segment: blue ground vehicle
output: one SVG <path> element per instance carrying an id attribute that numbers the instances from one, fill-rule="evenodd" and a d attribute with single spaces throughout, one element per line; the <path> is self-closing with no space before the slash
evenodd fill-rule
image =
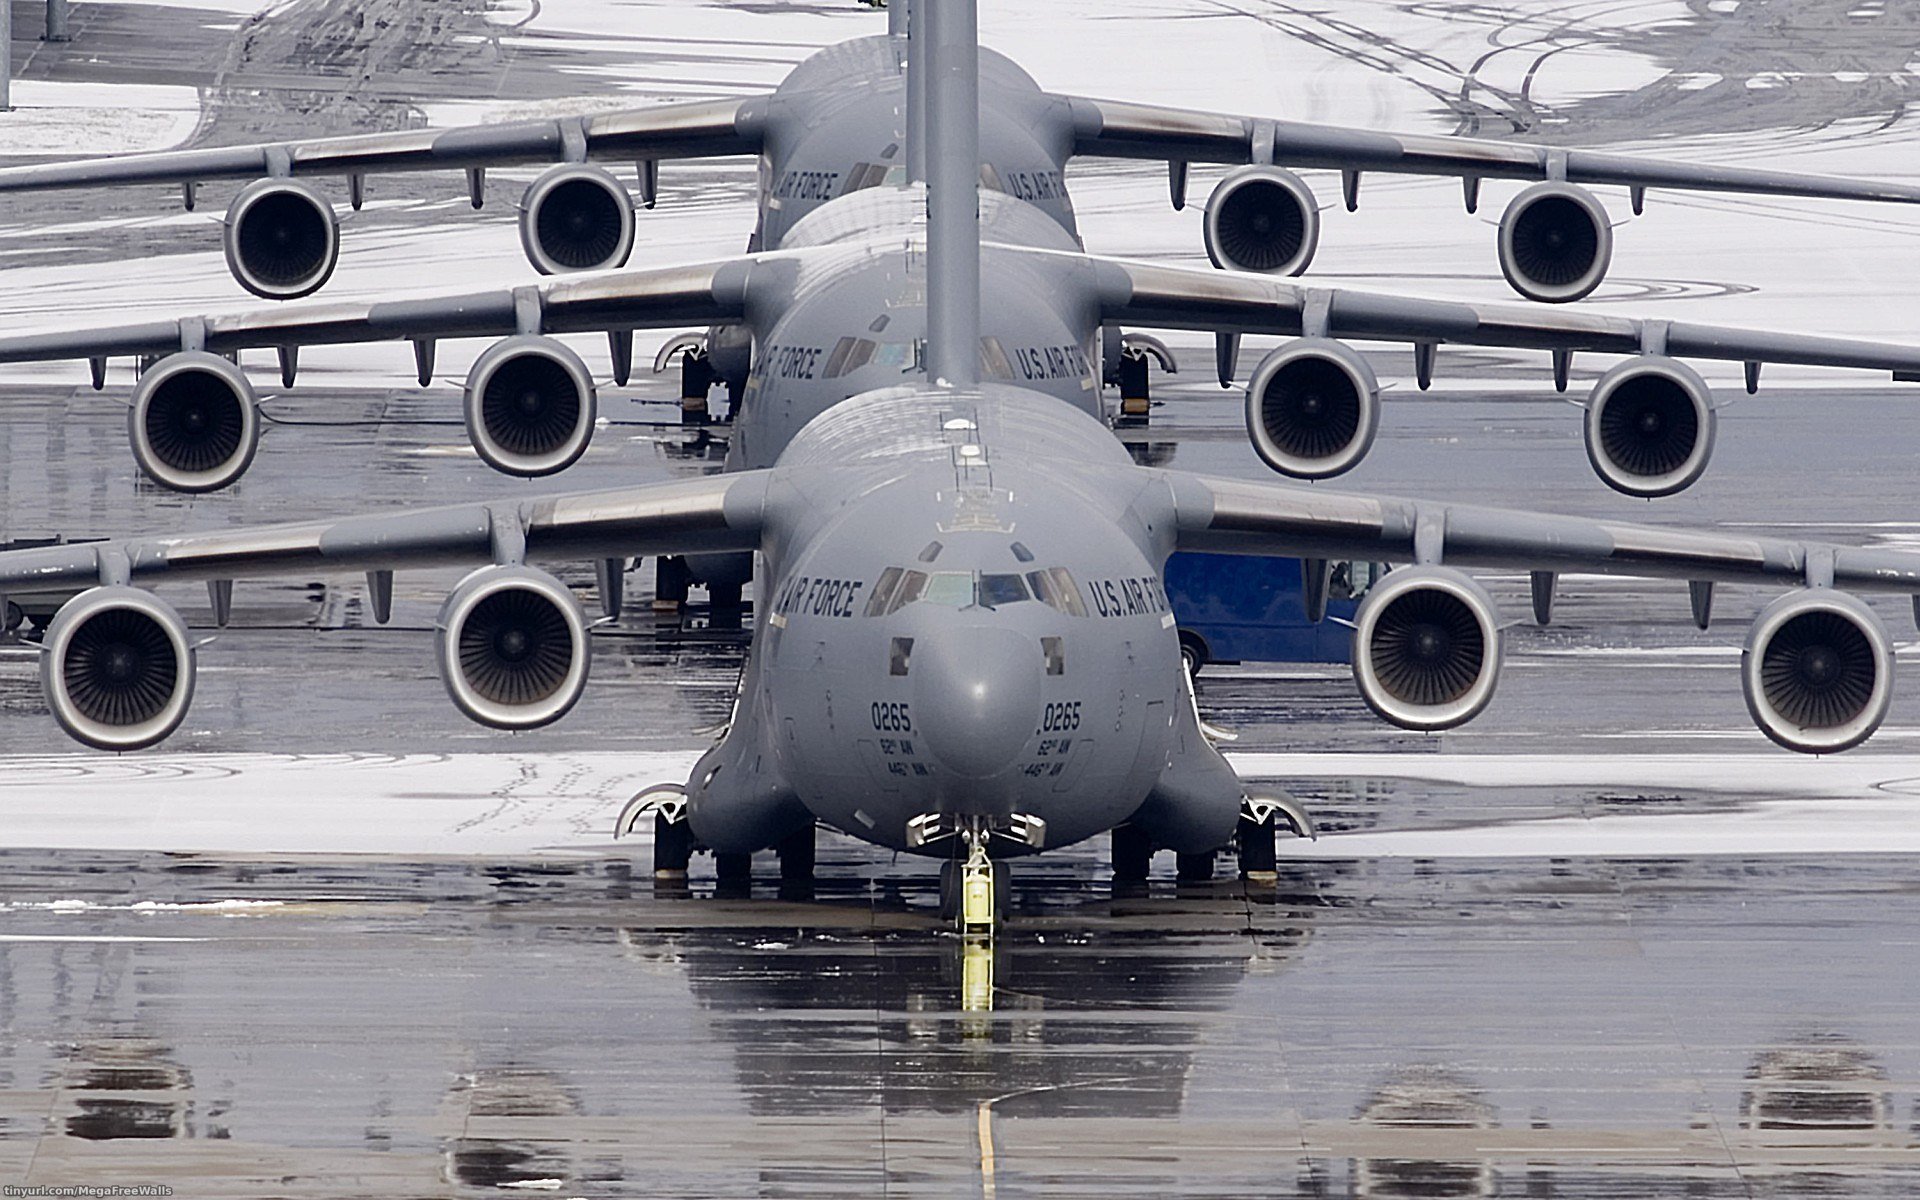
<path id="1" fill-rule="evenodd" d="M 1361 596 L 1380 571 L 1378 564 L 1337 562 L 1332 565 L 1326 621 L 1309 622 L 1303 602 L 1303 567 L 1300 559 L 1183 552 L 1174 554 L 1168 562 L 1165 583 L 1177 622 L 1182 649 L 1193 669 L 1219 662 L 1350 662 L 1352 632 L 1341 620 L 1351 621 Z"/>

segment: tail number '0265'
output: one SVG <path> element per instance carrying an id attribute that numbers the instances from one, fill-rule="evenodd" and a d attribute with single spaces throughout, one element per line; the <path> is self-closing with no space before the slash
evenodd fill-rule
<path id="1" fill-rule="evenodd" d="M 1042 732 L 1070 732 L 1078 729 L 1081 716 L 1081 701 L 1076 701 L 1045 704 L 1044 710 Z"/>
<path id="2" fill-rule="evenodd" d="M 884 732 L 911 733 L 912 729 L 909 707 L 907 703 L 874 702 L 871 706 L 871 717 L 874 730 Z"/>

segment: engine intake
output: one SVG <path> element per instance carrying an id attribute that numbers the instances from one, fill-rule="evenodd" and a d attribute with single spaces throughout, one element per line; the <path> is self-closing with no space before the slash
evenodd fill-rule
<path id="1" fill-rule="evenodd" d="M 1605 483 L 1624 494 L 1646 498 L 1670 495 L 1689 487 L 1704 472 L 1712 451 L 1717 422 L 1711 391 L 1705 381 L 1686 364 L 1667 358 L 1645 357 L 1620 363 L 1603 375 L 1589 396 L 1585 421 L 1585 443 L 1591 465 Z"/>
<path id="2" fill-rule="evenodd" d="M 257 450 L 260 428 L 254 390 L 243 371 L 231 361 L 203 351 L 184 351 L 166 357 L 143 373 L 136 386 L 128 419 L 131 450 L 141 470 L 160 485 L 175 491 L 197 493 L 221 489 L 233 483 L 249 468 Z"/>
<path id="3" fill-rule="evenodd" d="M 537 271 L 546 275 L 619 267 L 626 263 L 635 241 L 635 215 L 627 192 L 609 172 L 595 165 L 567 164 L 552 168 L 534 180 L 522 198 L 519 220 L 520 235 L 527 258 Z"/>
<path id="4" fill-rule="evenodd" d="M 1203 226 L 1205 245 L 1210 259 L 1216 268 L 1279 275 L 1299 275 L 1306 270 L 1317 248 L 1319 219 L 1316 201 L 1308 185 L 1294 173 L 1268 165 L 1247 165 L 1226 174 L 1209 197 Z"/>
<path id="5" fill-rule="evenodd" d="M 1742 655 L 1742 684 L 1747 706 L 1759 729 L 1777 744 L 1802 753 L 1828 753 L 1846 750 L 1863 742 L 1877 730 L 1887 714 L 1891 698 L 1893 661 L 1890 639 L 1878 617 L 1860 599 L 1827 589 L 1803 589 L 1780 597 L 1763 609 L 1750 631 Z"/>
<path id="6" fill-rule="evenodd" d="M 595 423 L 596 391 L 590 372 L 579 356 L 564 344 L 544 336 L 516 335 L 493 345 L 476 360 L 465 387 L 465 418 L 470 440 L 481 457 L 498 471 L 522 477 L 544 476 L 561 471 L 578 459 L 590 443 Z"/>
<path id="7" fill-rule="evenodd" d="M 436 659 L 449 696 L 462 713 L 478 723 L 501 729 L 529 729 L 549 724 L 567 713 L 581 696 L 587 680 L 590 652 L 585 616 L 569 589 L 551 575 L 531 568 L 493 566 L 469 574 L 447 598 L 436 624 Z"/>
<path id="8" fill-rule="evenodd" d="M 1490 701 L 1499 671 L 1501 640 L 1494 603 L 1476 582 L 1455 570 L 1433 567 L 1417 567 L 1392 572 L 1369 592 L 1356 614 L 1353 671 L 1363 699 L 1382 718 L 1405 729 L 1428 731 L 1456 727 L 1478 715 Z"/>
<path id="9" fill-rule="evenodd" d="M 327 282 L 337 263 L 339 246 L 338 222 L 332 206 L 310 185 L 292 179 L 261 179 L 241 190 L 229 207 L 224 220 L 224 246 L 231 274 L 245 289 L 263 298 L 281 300 L 298 298 L 313 293 Z"/>
<path id="10" fill-rule="evenodd" d="M 1542 182 L 1523 190 L 1508 206 L 1498 228 L 1498 253 L 1501 269 L 1513 289 L 1526 298 L 1547 303 L 1567 303 L 1590 294 L 1605 277 L 1612 253 L 1612 229 L 1606 210 L 1588 190 L 1561 182 Z"/>
<path id="11" fill-rule="evenodd" d="M 93 748 L 109 751 L 135 751 L 163 740 L 178 727 L 191 701 L 195 674 L 195 653 L 183 621 L 171 607 L 145 590 L 123 586 L 92 588 L 60 607 L 49 627 L 40 660 L 43 692 L 56 721 L 71 737 Z"/>
<path id="12" fill-rule="evenodd" d="M 1329 478 L 1350 470 L 1364 458 L 1373 443 L 1379 423 L 1380 405 L 1378 380 L 1364 359 L 1345 345 L 1328 339 L 1300 338 L 1266 355 L 1255 371 L 1247 388 L 1246 425 L 1256 453 L 1272 470 L 1299 479 Z"/>

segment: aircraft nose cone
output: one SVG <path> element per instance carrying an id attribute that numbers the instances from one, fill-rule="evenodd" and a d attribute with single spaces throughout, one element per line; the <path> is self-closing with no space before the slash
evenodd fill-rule
<path id="1" fill-rule="evenodd" d="M 941 765 L 960 776 L 985 779 L 1003 772 L 1015 763 L 1039 720 L 1043 663 L 1036 641 L 1008 629 L 976 628 L 950 630 L 917 639 L 912 662 L 915 729 Z"/>

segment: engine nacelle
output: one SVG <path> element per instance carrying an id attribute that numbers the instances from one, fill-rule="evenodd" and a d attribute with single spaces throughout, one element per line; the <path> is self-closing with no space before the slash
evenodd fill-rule
<path id="1" fill-rule="evenodd" d="M 225 488 L 249 468 L 258 447 L 260 426 L 254 390 L 242 369 L 226 359 L 201 351 L 183 351 L 160 360 L 141 375 L 134 392 L 128 418 L 129 438 L 133 455 L 141 470 L 160 485 L 175 491 L 198 493 Z"/>
<path id="2" fill-rule="evenodd" d="M 1498 256 L 1502 271 L 1511 286 L 1523 297 L 1547 303 L 1566 303 L 1586 297 L 1604 280 L 1611 258 L 1613 238 L 1607 212 L 1597 198 L 1583 188 L 1561 182 L 1543 182 L 1530 186 L 1513 199 L 1503 215 L 1498 230 Z"/>
<path id="3" fill-rule="evenodd" d="M 1501 638 L 1494 602 L 1474 580 L 1456 571 L 1435 566 L 1394 570 L 1368 592 L 1356 615 L 1353 672 L 1363 698 L 1380 717 L 1402 728 L 1425 731 L 1456 727 L 1478 715 L 1491 699 L 1500 666 Z"/>
<path id="4" fill-rule="evenodd" d="M 590 371 L 574 351 L 551 337 L 518 334 L 494 344 L 476 360 L 466 383 L 464 412 L 469 438 L 482 459 L 503 473 L 525 477 L 547 476 L 567 468 L 582 455 L 592 438 L 596 411 L 596 391 Z"/>
<path id="5" fill-rule="evenodd" d="M 1318 479 L 1339 475 L 1355 467 L 1370 449 L 1378 428 L 1381 407 L 1376 376 L 1366 361 L 1349 347 L 1327 338 L 1302 338 L 1286 344 L 1266 355 L 1254 372 L 1247 389 L 1246 416 L 1248 432 L 1257 455 L 1273 470 L 1295 478 Z"/>
<path id="6" fill-rule="evenodd" d="M 582 162 L 553 167 L 537 178 L 523 196 L 519 217 L 520 236 L 527 259 L 543 275 L 621 267 L 626 263 L 635 241 L 635 218 L 631 201 L 624 187 L 605 169 Z"/>
<path id="7" fill-rule="evenodd" d="M 1206 251 L 1216 268 L 1279 275 L 1298 275 L 1306 270 L 1317 248 L 1319 217 L 1316 201 L 1308 185 L 1294 173 L 1269 165 L 1247 165 L 1228 173 L 1212 192 L 1207 203 L 1203 229 Z"/>
<path id="8" fill-rule="evenodd" d="M 169 605 L 145 590 L 125 586 L 93 587 L 60 607 L 47 630 L 40 661 L 43 692 L 56 721 L 73 738 L 93 748 L 108 751 L 135 751 L 163 740 L 179 726 L 190 704 L 195 680 L 195 651 L 183 621 Z"/>
<path id="9" fill-rule="evenodd" d="M 471 573 L 450 593 L 436 621 L 435 656 L 449 696 L 464 715 L 483 725 L 504 729 L 530 729 L 559 720 L 577 702 L 587 682 L 590 654 L 586 617 L 569 589 L 550 574 L 523 566 L 492 566 Z"/>
<path id="10" fill-rule="evenodd" d="M 231 203 L 224 219 L 224 247 L 231 274 L 245 289 L 263 298 L 281 300 L 299 298 L 315 292 L 329 280 L 339 258 L 338 220 L 332 207 L 311 185 L 288 178 L 261 179 L 243 189 Z"/>
<path id="11" fill-rule="evenodd" d="M 1799 590 L 1780 597 L 1763 609 L 1750 630 L 1742 655 L 1742 685 L 1747 707 L 1759 729 L 1780 746 L 1803 753 L 1820 754 L 1846 750 L 1863 742 L 1880 726 L 1889 709 L 1894 664 L 1890 640 L 1883 624 L 1867 605 L 1850 595 L 1824 588 Z"/>
<path id="12" fill-rule="evenodd" d="M 1620 363 L 1601 376 L 1588 399 L 1585 421 L 1585 443 L 1591 465 L 1605 483 L 1624 494 L 1646 498 L 1669 495 L 1687 488 L 1702 475 L 1711 455 L 1717 423 L 1712 391 L 1698 373 L 1679 361 L 1661 357 L 1641 357 Z"/>

